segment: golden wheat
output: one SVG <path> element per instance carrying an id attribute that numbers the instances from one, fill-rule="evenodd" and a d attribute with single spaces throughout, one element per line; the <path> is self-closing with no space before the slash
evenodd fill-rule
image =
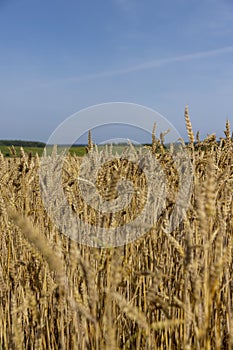
<path id="1" fill-rule="evenodd" d="M 233 253 L 233 204 L 232 195 L 233 181 L 232 140 L 229 121 L 226 125 L 225 136 L 219 144 L 213 134 L 202 141 L 197 135 L 198 142 L 194 144 L 194 133 L 186 106 L 185 117 L 191 147 L 186 147 L 193 160 L 194 182 L 191 202 L 183 221 L 178 227 L 169 233 L 168 222 L 176 197 L 178 175 L 164 146 L 164 134 L 159 141 L 155 137 L 155 126 L 153 132 L 152 152 L 165 169 L 170 191 L 166 204 L 167 208 L 159 218 L 156 224 L 147 234 L 123 247 L 113 248 L 93 248 L 80 244 L 61 234 L 50 218 L 43 205 L 40 191 L 39 174 L 40 159 L 26 154 L 22 148 L 19 159 L 12 147 L 12 158 L 4 158 L 0 153 L 0 284 L 0 349 L 189 349 L 233 349 L 233 283 L 232 279 Z M 115 162 L 106 164 L 99 174 L 96 185 L 101 195 L 109 201 L 117 196 L 116 184 L 120 176 L 132 181 L 139 193 L 132 198 L 132 207 L 114 215 L 101 215 L 83 201 L 77 181 L 81 160 L 75 156 L 67 156 L 64 162 L 63 177 L 63 188 L 69 205 L 86 222 L 108 228 L 129 222 L 143 209 L 147 196 L 146 181 L 139 169 L 129 162 Z M 97 158 L 96 152 L 89 133 L 88 152 Z M 57 157 L 55 148 L 51 157 Z M 53 173 L 47 180 L 52 181 Z"/>

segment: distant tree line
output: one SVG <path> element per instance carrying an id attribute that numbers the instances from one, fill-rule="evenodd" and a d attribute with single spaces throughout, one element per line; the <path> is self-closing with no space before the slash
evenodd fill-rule
<path id="1" fill-rule="evenodd" d="M 44 148 L 46 145 L 45 143 L 37 141 L 32 141 L 14 140 L 0 140 L 0 146 L 8 146 L 31 147 L 40 147 Z"/>

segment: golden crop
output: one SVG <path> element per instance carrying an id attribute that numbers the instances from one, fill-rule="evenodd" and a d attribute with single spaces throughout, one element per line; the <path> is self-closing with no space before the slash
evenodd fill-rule
<path id="1" fill-rule="evenodd" d="M 226 125 L 225 138 L 218 143 L 214 134 L 201 142 L 198 137 L 196 143 L 186 108 L 185 117 L 190 143 L 187 148 L 192 160 L 194 175 L 194 182 L 190 206 L 182 223 L 170 234 L 166 228 L 174 201 L 177 183 L 177 173 L 170 163 L 169 155 L 164 151 L 163 142 L 153 137 L 152 151 L 163 165 L 170 184 L 170 197 L 167 201 L 167 210 L 163 212 L 155 226 L 143 237 L 125 246 L 113 248 L 92 248 L 75 242 L 60 233 L 47 214 L 41 198 L 38 172 L 40 165 L 40 157 L 32 157 L 21 151 L 21 157 L 4 158 L 0 153 L 0 349 L 100 349 L 233 349 L 233 341 L 233 162 L 232 158 L 233 144 L 229 121 Z M 70 206 L 84 221 L 109 227 L 127 222 L 138 212 L 145 199 L 145 180 L 139 170 L 128 164 L 108 163 L 100 174 L 96 184 L 101 194 L 108 200 L 117 197 L 116 186 L 118 178 L 123 171 L 134 182 L 139 194 L 132 199 L 131 209 L 115 215 L 99 216 L 97 212 L 83 203 L 75 180 L 82 160 L 75 156 L 67 156 L 64 164 L 63 185 Z M 103 179 L 106 186 L 102 189 Z"/>

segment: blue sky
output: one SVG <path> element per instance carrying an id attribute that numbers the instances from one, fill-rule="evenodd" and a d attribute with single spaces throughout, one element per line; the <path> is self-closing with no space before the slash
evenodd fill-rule
<path id="1" fill-rule="evenodd" d="M 185 139 L 184 108 L 188 103 L 194 131 L 200 130 L 202 137 L 215 132 L 222 137 L 226 119 L 233 125 L 233 2 L 229 0 L 142 0 L 68 0 L 0 0 L 0 118 L 1 122 L 0 139 L 21 139 L 46 141 L 54 130 L 65 118 L 82 109 L 96 104 L 115 101 L 129 102 L 144 105 L 164 115 L 176 128 Z"/>

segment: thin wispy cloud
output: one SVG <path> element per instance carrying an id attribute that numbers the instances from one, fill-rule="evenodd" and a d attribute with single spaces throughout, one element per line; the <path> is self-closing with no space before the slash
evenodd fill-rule
<path id="1" fill-rule="evenodd" d="M 161 67 L 168 64 L 179 62 L 185 62 L 194 60 L 203 59 L 210 57 L 214 57 L 220 55 L 226 54 L 233 53 L 233 46 L 229 46 L 225 47 L 211 50 L 201 51 L 193 53 L 176 56 L 171 57 L 157 60 L 148 61 L 140 64 L 125 68 L 100 72 L 92 74 L 88 74 L 80 77 L 69 78 L 69 80 L 76 81 L 80 81 L 107 77 L 111 77 L 137 72 L 154 69 Z"/>
<path id="2" fill-rule="evenodd" d="M 114 4 L 122 11 L 128 13 L 132 10 L 132 5 L 130 0 L 114 0 Z"/>
<path id="3" fill-rule="evenodd" d="M 140 64 L 125 68 L 102 71 L 95 73 L 86 74 L 82 76 L 77 76 L 69 77 L 61 79 L 50 80 L 46 82 L 41 82 L 35 86 L 38 88 L 42 88 L 50 86 L 54 84 L 58 84 L 72 82 L 80 82 L 104 78 L 109 78 L 128 74 L 141 71 L 152 70 L 157 69 L 163 66 L 174 63 L 185 62 L 201 59 L 209 58 L 214 57 L 221 55 L 233 53 L 233 46 L 229 46 L 211 50 L 201 51 L 189 54 L 187 54 L 156 60 L 147 61 Z M 31 90 L 32 86 L 24 88 L 24 90 Z"/>
<path id="4" fill-rule="evenodd" d="M 29 84 L 29 86 L 23 88 L 23 90 L 32 90 L 36 85 L 36 88 L 46 88 L 54 85 L 54 84 L 58 85 L 65 84 L 71 82 L 81 82 L 98 79 L 115 77 L 132 73 L 150 70 L 154 70 L 169 64 L 191 61 L 214 57 L 233 53 L 233 46 L 228 46 L 216 49 L 203 51 L 199 51 L 194 53 L 185 54 L 162 59 L 147 61 L 140 64 L 118 69 L 114 69 L 110 70 L 102 71 L 95 73 L 86 74 L 82 76 L 75 76 L 64 78 L 59 78 L 38 83 L 37 84 L 34 80 L 33 85 Z M 20 88 L 22 91 L 22 86 Z"/>

